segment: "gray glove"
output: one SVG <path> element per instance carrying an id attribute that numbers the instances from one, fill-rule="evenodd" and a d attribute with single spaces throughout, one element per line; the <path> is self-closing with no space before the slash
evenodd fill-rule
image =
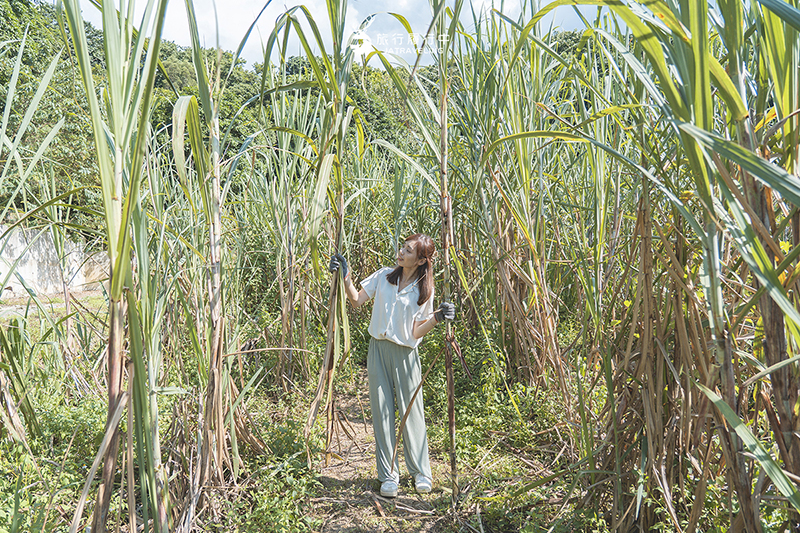
<path id="1" fill-rule="evenodd" d="M 439 307 L 434 313 L 434 317 L 437 323 L 438 323 L 444 320 L 454 320 L 455 316 L 455 304 L 448 302 L 442 302 Z"/>
<path id="2" fill-rule="evenodd" d="M 329 266 L 329 272 L 333 273 L 341 270 L 343 277 L 347 277 L 349 271 L 347 262 L 345 258 L 339 253 L 335 253 L 331 258 Z"/>

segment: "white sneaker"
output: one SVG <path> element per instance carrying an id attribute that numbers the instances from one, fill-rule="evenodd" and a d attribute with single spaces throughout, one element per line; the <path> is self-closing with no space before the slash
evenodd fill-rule
<path id="1" fill-rule="evenodd" d="M 421 494 L 424 493 L 430 493 L 432 489 L 432 480 L 424 475 L 422 474 L 417 474 L 415 477 L 415 487 L 417 492 Z"/>
<path id="2" fill-rule="evenodd" d="M 396 497 L 398 493 L 398 483 L 392 480 L 386 480 L 381 485 L 380 492 L 381 496 L 385 497 L 392 498 Z"/>

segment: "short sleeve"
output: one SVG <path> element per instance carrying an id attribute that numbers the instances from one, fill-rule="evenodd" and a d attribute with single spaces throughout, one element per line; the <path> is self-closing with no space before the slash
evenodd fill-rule
<path id="1" fill-rule="evenodd" d="M 380 275 L 385 273 L 386 268 L 381 268 L 363 280 L 362 280 L 360 284 L 363 290 L 366 292 L 370 299 L 374 299 L 380 279 Z"/>
<path id="2" fill-rule="evenodd" d="M 434 298 L 433 292 L 426 302 L 423 303 L 419 310 L 415 315 L 414 320 L 420 322 L 426 321 L 431 318 L 434 312 L 433 302 Z"/>

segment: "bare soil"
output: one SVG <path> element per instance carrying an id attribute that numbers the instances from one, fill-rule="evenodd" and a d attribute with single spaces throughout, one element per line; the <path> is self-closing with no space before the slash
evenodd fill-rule
<path id="1" fill-rule="evenodd" d="M 432 493 L 421 495 L 416 493 L 413 480 L 406 469 L 402 453 L 402 443 L 398 451 L 401 477 L 399 494 L 396 498 L 385 498 L 380 495 L 375 459 L 375 444 L 369 410 L 369 399 L 366 371 L 362 369 L 358 376 L 354 393 L 338 396 L 337 405 L 339 420 L 332 448 L 335 454 L 330 457 L 329 466 L 321 466 L 319 480 L 322 485 L 322 496 L 313 500 L 313 517 L 322 520 L 321 533 L 404 532 L 436 532 L 448 530 L 452 524 L 449 467 L 445 458 L 431 450 L 431 464 L 434 480 Z"/>

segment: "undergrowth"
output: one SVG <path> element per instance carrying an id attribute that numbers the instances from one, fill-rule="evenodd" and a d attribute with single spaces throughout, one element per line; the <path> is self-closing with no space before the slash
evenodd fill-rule
<path id="1" fill-rule="evenodd" d="M 431 454 L 439 460 L 434 482 L 443 490 L 429 502 L 437 515 L 436 531 L 467 531 L 471 529 L 496 532 L 609 531 L 607 520 L 600 509 L 580 505 L 581 486 L 572 467 L 577 460 L 569 443 L 574 430 L 565 424 L 564 401 L 546 388 L 507 381 L 496 346 L 458 324 L 456 331 L 465 362 L 454 359 L 455 380 L 456 454 L 462 493 L 454 507 L 450 497 L 448 460 L 447 388 L 443 356 L 434 366 L 423 389 Z M 244 376 L 238 376 L 238 365 L 234 364 L 234 380 L 247 380 L 261 369 L 263 376 L 249 392 L 243 405 L 251 416 L 252 430 L 266 444 L 268 452 L 262 455 L 242 444 L 243 469 L 237 484 L 220 492 L 211 491 L 209 500 L 218 512 L 198 517 L 198 526 L 205 531 L 235 531 L 318 532 L 323 520 L 313 506 L 323 491 L 317 471 L 308 465 L 303 429 L 315 385 L 313 377 L 291 391 L 284 391 L 269 374 L 275 366 L 276 352 L 266 352 L 243 357 Z M 30 375 L 37 385 L 30 393 L 42 434 L 28 436 L 29 448 L 6 437 L 0 440 L 0 531 L 65 531 L 72 518 L 77 500 L 104 433 L 106 401 L 93 387 L 81 394 L 67 375 L 44 371 L 47 349 L 31 350 Z M 338 371 L 337 394 L 353 396 L 360 392 L 366 361 L 367 316 L 355 314 L 352 324 L 353 348 L 349 361 Z M 730 519 L 713 500 L 726 497 L 724 479 L 711 481 L 701 523 L 709 532 Z M 442 335 L 429 335 L 420 349 L 424 372 L 443 348 Z M 324 415 L 320 415 L 308 441 L 311 457 L 319 458 L 324 446 Z M 165 433 L 173 415 L 172 407 L 181 396 L 164 396 L 159 399 L 161 430 Z M 116 497 L 112 503 L 112 516 L 126 517 L 126 502 Z M 87 382 L 92 381 L 90 360 L 73 367 Z M 164 382 L 181 384 L 177 366 L 173 365 Z M 665 510 L 659 514 L 662 531 L 674 531 Z M 644 495 L 649 503 L 661 501 L 663 494 Z M 184 366 L 198 364 L 181 352 Z M 321 350 L 317 332 L 311 344 Z M 91 510 L 95 480 L 85 518 Z M 120 427 L 126 432 L 125 416 Z"/>

